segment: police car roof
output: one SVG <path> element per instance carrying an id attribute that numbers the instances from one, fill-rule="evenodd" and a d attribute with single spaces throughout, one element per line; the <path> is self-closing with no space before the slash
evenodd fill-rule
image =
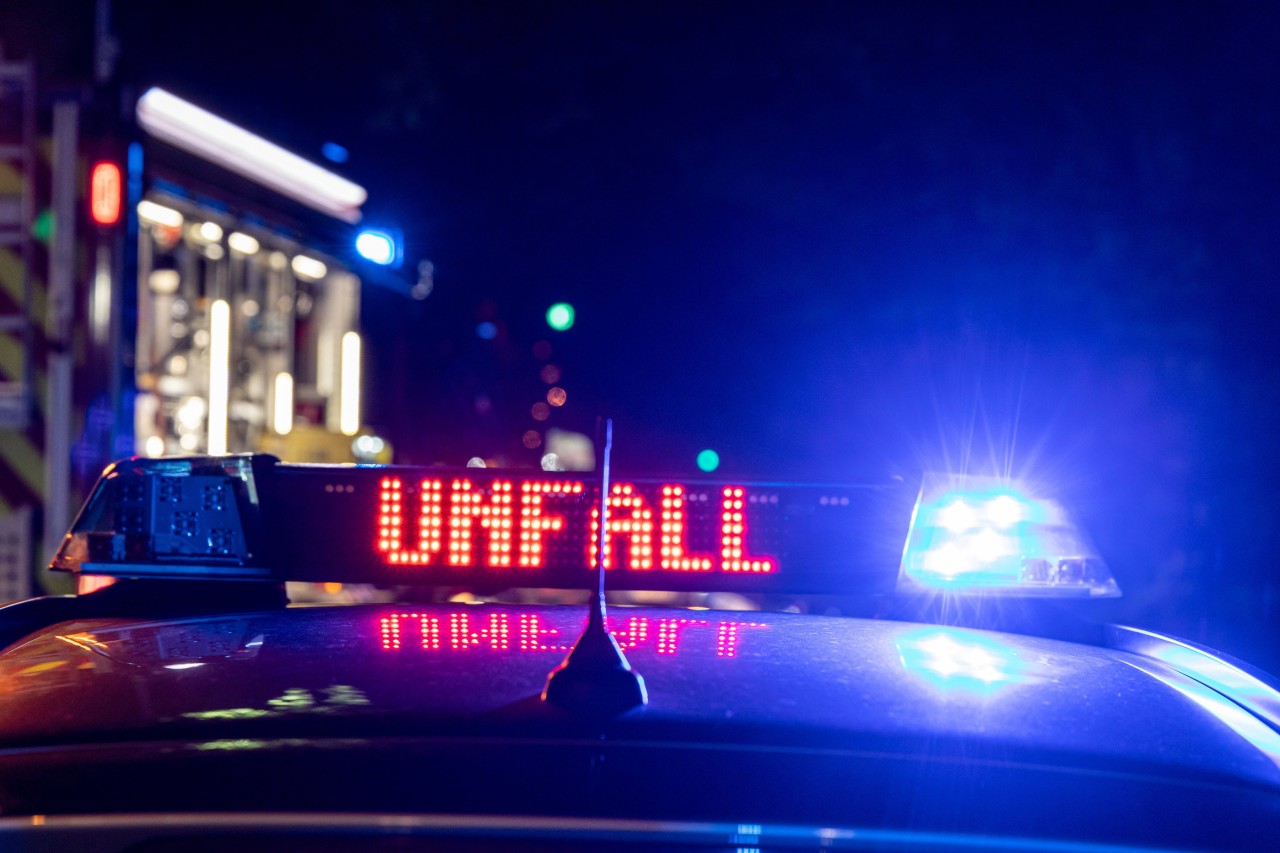
<path id="1" fill-rule="evenodd" d="M 1100 628 L 1084 643 L 905 622 L 703 610 L 614 609 L 605 632 L 602 609 L 572 608 L 443 603 L 284 608 L 284 580 L 581 588 L 592 574 L 622 588 L 694 591 L 717 587 L 744 594 L 881 591 L 894 573 L 907 600 L 955 602 L 953 595 L 1031 595 L 1004 613 L 1119 594 L 1108 568 L 1059 505 L 1008 486 L 941 480 L 914 493 L 903 485 L 846 487 L 589 479 L 570 475 L 290 466 L 265 456 L 122 462 L 105 474 L 53 561 L 56 568 L 124 579 L 101 593 L 6 608 L 0 680 L 10 691 L 0 708 L 0 806 L 7 814 L 234 811 L 523 815 L 642 821 L 764 821 L 809 827 L 792 838 L 828 846 L 970 848 L 997 837 L 1003 849 L 1094 851 L 1128 845 L 1250 849 L 1280 834 L 1280 693 L 1272 677 L 1175 641 L 1131 629 Z M 769 846 L 755 823 L 725 839 L 748 850 Z M 614 642 L 649 684 L 648 705 Z M 618 705 L 612 685 L 625 681 L 636 695 Z"/>
<path id="2" fill-rule="evenodd" d="M 922 801 L 939 781 L 987 786 L 1012 805 L 1034 790 L 1060 798 L 1051 815 L 1036 807 L 1041 830 L 1067 821 L 1059 814 L 1138 794 L 1191 842 L 1230 846 L 1230 834 L 1196 839 L 1190 803 L 1246 814 L 1270 799 L 1271 819 L 1280 785 L 1280 736 L 1239 706 L 1173 666 L 1137 654 L 1030 637 L 903 623 L 776 614 L 616 608 L 609 625 L 653 690 L 649 707 L 607 722 L 585 723 L 535 698 L 583 622 L 580 609 L 457 605 L 368 605 L 166 621 L 102 620 L 64 623 L 31 636 L 0 655 L 0 675 L 12 688 L 0 711 L 3 747 L 66 748 L 84 770 L 129 778 L 146 766 L 180 770 L 188 794 L 168 790 L 159 768 L 151 784 L 94 786 L 91 792 L 51 782 L 33 752 L 5 759 L 9 773 L 32 773 L 46 785 L 10 784 L 4 811 L 154 809 L 159 802 L 186 808 L 261 806 L 314 804 L 320 777 L 321 799 L 354 809 L 440 805 L 432 773 L 454 780 L 446 805 L 481 811 L 524 811 L 517 793 L 550 778 L 567 786 L 538 807 L 569 814 L 591 771 L 579 762 L 584 744 L 613 749 L 615 783 L 633 789 L 631 807 L 610 796 L 593 807 L 611 813 L 645 803 L 644 817 L 782 815 L 782 788 L 792 819 L 879 823 L 873 812 L 897 798 L 955 817 L 956 802 Z M 268 788 L 211 791 L 203 769 L 249 760 L 281 775 Z M 703 796 L 707 810 L 646 790 L 647 785 Z M 1108 826 L 1109 836 L 1151 841 L 1152 822 L 1142 819 L 1143 833 Z M 371 767 L 392 760 L 404 762 L 381 781 Z M 832 796 L 831 778 L 862 791 Z M 878 777 L 893 790 L 870 794 L 865 786 Z M 48 802 L 31 802 L 31 791 L 58 791 Z M 679 776 L 701 773 L 696 792 Z M 550 770 L 559 755 L 574 767 Z M 334 761 L 356 776 L 333 775 Z M 789 774 L 784 785 L 762 770 Z"/>

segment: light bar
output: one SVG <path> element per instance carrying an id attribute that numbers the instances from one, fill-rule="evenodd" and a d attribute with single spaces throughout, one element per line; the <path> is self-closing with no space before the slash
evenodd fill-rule
<path id="1" fill-rule="evenodd" d="M 140 219 L 145 222 L 173 229 L 179 228 L 183 225 L 184 219 L 183 215 L 178 211 L 168 207 L 149 200 L 141 200 L 137 206 L 137 212 Z"/>
<path id="2" fill-rule="evenodd" d="M 291 262 L 291 268 L 297 276 L 310 280 L 319 280 L 324 278 L 328 271 L 327 266 L 320 260 L 304 255 L 296 255 Z"/>
<path id="3" fill-rule="evenodd" d="M 364 188 L 298 156 L 214 114 L 200 108 L 162 89 L 152 87 L 137 101 L 136 112 L 140 126 L 152 136 L 244 176 L 314 209 L 350 223 L 359 222 L 361 206 L 368 196 Z"/>
<path id="4" fill-rule="evenodd" d="M 601 533 L 606 537 L 605 562 L 611 588 L 756 593 L 877 593 L 891 590 L 913 494 L 899 484 L 822 486 L 617 478 L 610 490 L 607 530 L 601 531 L 598 483 L 594 476 L 533 471 L 282 464 L 268 455 L 215 458 L 133 459 L 114 464 L 103 476 L 53 562 L 56 569 L 122 577 L 250 577 L 317 582 L 450 585 L 480 590 L 514 587 L 580 588 L 591 584 Z"/>
<path id="5" fill-rule="evenodd" d="M 240 232 L 233 231 L 228 235 L 227 242 L 229 247 L 236 252 L 245 255 L 252 255 L 257 253 L 260 248 L 260 244 L 258 240 L 250 235 Z"/>
<path id="6" fill-rule="evenodd" d="M 1120 594 L 1109 571 L 1059 506 L 1004 483 L 965 481 L 926 484 L 920 498 L 900 483 L 838 486 L 617 477 L 608 494 L 607 522 L 602 530 L 598 482 L 593 475 L 515 470 L 282 464 L 271 456 L 131 460 L 107 469 L 54 559 L 53 569 L 119 577 L 255 577 L 276 581 L 441 585 L 485 591 L 514 587 L 586 588 L 602 549 L 609 588 L 755 594 L 869 594 L 899 591 L 1095 598 Z M 918 645 L 921 667 L 937 671 L 962 665 L 990 682 L 985 656 L 936 638 Z"/>
<path id="7" fill-rule="evenodd" d="M 1035 497 L 1015 484 L 980 478 L 927 478 L 916 508 L 900 568 L 899 589 L 995 593 L 1037 596 L 1115 597 L 1121 594 L 1110 572 L 1089 541 L 1057 503 Z"/>

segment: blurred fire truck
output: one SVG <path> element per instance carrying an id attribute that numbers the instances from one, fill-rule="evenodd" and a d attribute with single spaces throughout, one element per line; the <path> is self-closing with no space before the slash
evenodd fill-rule
<path id="1" fill-rule="evenodd" d="M 365 189 L 163 89 L 93 98 L 41 104 L 30 63 L 0 63 L 0 500 L 0 602 L 29 594 L 33 566 L 47 560 L 83 495 L 106 461 L 123 456 L 268 451 L 296 461 L 353 461 L 353 440 L 366 431 L 361 419 L 360 263 L 354 249 Z M 365 439 L 365 457 L 386 459 L 385 443 Z"/>

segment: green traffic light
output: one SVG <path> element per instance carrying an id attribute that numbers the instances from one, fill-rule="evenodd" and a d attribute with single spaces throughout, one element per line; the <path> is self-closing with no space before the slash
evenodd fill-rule
<path id="1" fill-rule="evenodd" d="M 696 459 L 696 463 L 699 469 L 708 473 L 715 471 L 718 467 L 721 460 L 718 455 L 714 450 L 706 449 L 698 453 Z"/>
<path id="2" fill-rule="evenodd" d="M 556 331 L 565 331 L 574 325 L 575 315 L 573 306 L 563 301 L 552 305 L 547 311 L 546 318 L 548 325 Z"/>

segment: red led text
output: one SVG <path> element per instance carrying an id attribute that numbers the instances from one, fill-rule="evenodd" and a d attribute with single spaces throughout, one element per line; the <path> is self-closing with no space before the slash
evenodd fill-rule
<path id="1" fill-rule="evenodd" d="M 392 565 L 406 565 L 537 569 L 546 566 L 549 547 L 575 547 L 587 567 L 595 567 L 601 534 L 599 506 L 583 503 L 584 483 L 570 480 L 523 481 L 495 480 L 486 486 L 464 478 L 425 478 L 410 490 L 399 477 L 387 476 L 380 481 L 375 548 Z M 667 483 L 648 495 L 629 483 L 617 483 L 610 489 L 605 552 L 605 569 L 624 566 L 631 571 L 774 573 L 778 565 L 773 558 L 750 555 L 747 545 L 748 521 L 744 488 L 729 486 L 720 490 L 718 512 L 705 504 L 708 496 L 702 493 L 705 526 L 701 542 L 714 544 L 703 553 L 690 546 L 689 500 L 684 486 Z"/>

